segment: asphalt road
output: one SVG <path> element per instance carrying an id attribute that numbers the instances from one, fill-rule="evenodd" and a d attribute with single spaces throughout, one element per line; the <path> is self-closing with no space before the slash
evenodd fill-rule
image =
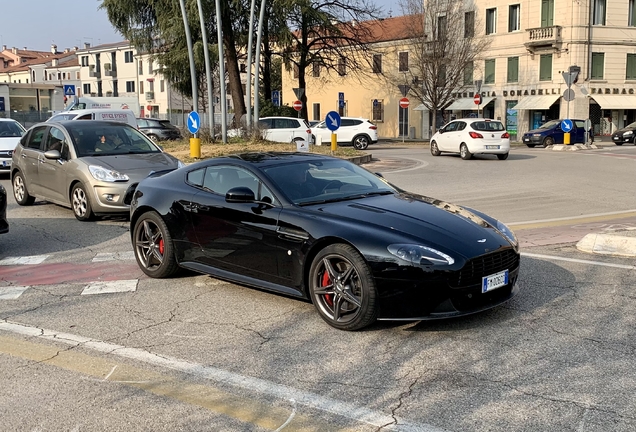
<path id="1" fill-rule="evenodd" d="M 24 431 L 179 430 L 258 431 L 262 430 L 539 431 L 631 431 L 636 429 L 636 389 L 635 356 L 636 277 L 633 259 L 582 253 L 574 245 L 584 234 L 636 226 L 636 200 L 631 187 L 636 158 L 635 146 L 609 147 L 594 151 L 563 153 L 516 147 L 505 162 L 486 155 L 467 162 L 449 154 L 433 158 L 426 147 L 393 143 L 370 147 L 376 161 L 366 166 L 406 189 L 482 210 L 512 225 L 520 240 L 523 252 L 519 295 L 503 307 L 461 319 L 431 322 L 379 323 L 362 332 L 340 332 L 327 326 L 308 303 L 191 274 L 164 281 L 143 277 L 131 256 L 127 221 L 114 219 L 90 223 L 77 223 L 70 210 L 40 202 L 28 209 L 9 202 L 10 233 L 0 237 L 0 407 L 3 429 Z M 0 180 L 10 190 L 8 180 Z"/>

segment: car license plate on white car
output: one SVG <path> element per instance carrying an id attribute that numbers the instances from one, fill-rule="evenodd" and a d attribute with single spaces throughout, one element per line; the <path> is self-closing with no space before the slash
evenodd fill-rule
<path id="1" fill-rule="evenodd" d="M 498 145 L 486 145 L 486 149 L 500 149 L 500 146 Z"/>
<path id="2" fill-rule="evenodd" d="M 509 271 L 505 269 L 504 271 L 488 276 L 482 278 L 482 294 L 487 292 L 503 286 L 507 285 L 509 280 Z"/>
<path id="3" fill-rule="evenodd" d="M 12 161 L 2 161 L 2 166 L 5 167 L 11 167 Z"/>

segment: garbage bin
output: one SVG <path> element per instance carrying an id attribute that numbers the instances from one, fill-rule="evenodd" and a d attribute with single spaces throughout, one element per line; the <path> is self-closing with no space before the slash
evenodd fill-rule
<path id="1" fill-rule="evenodd" d="M 409 139 L 415 139 L 416 129 L 415 127 L 410 127 L 409 132 Z"/>

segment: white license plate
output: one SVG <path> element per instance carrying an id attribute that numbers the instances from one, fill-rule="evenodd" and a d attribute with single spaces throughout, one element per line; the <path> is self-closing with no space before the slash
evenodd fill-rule
<path id="1" fill-rule="evenodd" d="M 505 269 L 504 271 L 488 276 L 482 278 L 482 294 L 487 292 L 503 286 L 507 285 L 509 281 L 509 271 Z"/>
<path id="2" fill-rule="evenodd" d="M 500 146 L 498 145 L 486 145 L 486 149 L 500 149 Z"/>
<path id="3" fill-rule="evenodd" d="M 525 141 L 529 142 L 530 140 L 530 138 L 524 138 L 524 142 Z"/>
<path id="4" fill-rule="evenodd" d="M 12 163 L 12 161 L 2 161 L 2 166 L 6 167 L 10 167 Z"/>

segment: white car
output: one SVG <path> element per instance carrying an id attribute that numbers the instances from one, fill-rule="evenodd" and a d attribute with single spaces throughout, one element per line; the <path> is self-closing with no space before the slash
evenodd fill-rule
<path id="1" fill-rule="evenodd" d="M 510 136 L 502 122 L 495 120 L 479 118 L 466 118 L 451 121 L 433 135 L 430 141 L 430 148 L 432 156 L 439 156 L 442 152 L 459 153 L 462 159 L 466 160 L 471 159 L 474 154 L 495 154 L 499 160 L 507 160 L 510 149 Z"/>
<path id="2" fill-rule="evenodd" d="M 0 171 L 9 171 L 12 163 L 12 156 L 13 152 L 21 138 L 25 134 L 26 130 L 20 123 L 12 119 L 0 118 Z"/>
<path id="3" fill-rule="evenodd" d="M 359 150 L 363 150 L 367 148 L 369 144 L 377 143 L 378 139 L 377 127 L 367 119 L 361 118 L 345 117 L 341 117 L 341 122 L 340 127 L 335 131 L 338 145 L 352 145 Z M 328 129 L 325 120 L 311 128 L 311 132 L 314 137 L 314 143 L 323 143 L 330 146 L 332 130 Z"/>
<path id="4" fill-rule="evenodd" d="M 259 119 L 259 126 L 262 130 L 262 135 L 265 140 L 283 143 L 297 142 L 302 140 L 310 142 L 311 138 L 311 131 L 308 123 L 303 118 L 285 117 L 265 117 Z"/>

